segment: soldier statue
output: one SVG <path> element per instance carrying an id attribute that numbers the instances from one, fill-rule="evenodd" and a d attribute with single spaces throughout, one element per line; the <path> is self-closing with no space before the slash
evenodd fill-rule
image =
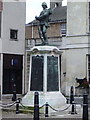
<path id="1" fill-rule="evenodd" d="M 47 5 L 44 1 L 42 4 L 43 10 L 37 18 L 37 16 L 35 17 L 37 21 L 38 19 L 39 23 L 39 30 L 38 28 L 39 32 L 39 35 L 42 41 L 43 46 L 44 45 L 48 45 L 47 34 L 46 32 L 48 27 L 49 27 L 49 21 L 50 21 L 49 17 L 52 13 L 52 11 L 49 7 L 49 9 L 47 9 Z"/>

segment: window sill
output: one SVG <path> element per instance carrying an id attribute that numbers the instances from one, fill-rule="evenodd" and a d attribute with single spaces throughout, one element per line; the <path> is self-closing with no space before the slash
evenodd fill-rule
<path id="1" fill-rule="evenodd" d="M 18 41 L 18 39 L 10 39 L 10 41 Z"/>
<path id="2" fill-rule="evenodd" d="M 90 35 L 90 32 L 87 32 L 88 35 Z"/>

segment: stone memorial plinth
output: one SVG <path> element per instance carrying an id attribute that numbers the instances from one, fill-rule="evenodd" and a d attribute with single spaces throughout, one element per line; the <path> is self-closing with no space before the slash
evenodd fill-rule
<path id="1" fill-rule="evenodd" d="M 44 45 L 46 46 L 37 46 L 33 47 L 30 51 L 30 66 L 29 81 L 29 85 L 27 94 L 23 97 L 22 102 L 23 105 L 26 106 L 34 106 L 34 94 L 37 90 L 39 93 L 39 106 L 41 106 L 47 102 L 48 102 L 48 104 L 55 108 L 60 108 L 66 105 L 66 99 L 62 94 L 60 90 L 60 63 L 59 65 L 60 59 L 59 60 L 60 56 L 63 53 L 56 47 L 52 46 L 48 46 Z"/>

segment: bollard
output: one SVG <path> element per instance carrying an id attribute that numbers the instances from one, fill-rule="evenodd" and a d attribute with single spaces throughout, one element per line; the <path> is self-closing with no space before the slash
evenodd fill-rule
<path id="1" fill-rule="evenodd" d="M 88 95 L 85 93 L 83 96 L 83 120 L 88 120 Z"/>
<path id="2" fill-rule="evenodd" d="M 38 92 L 35 92 L 34 97 L 34 119 L 32 120 L 39 120 L 39 96 Z"/>
<path id="3" fill-rule="evenodd" d="M 66 104 L 69 104 L 69 99 L 67 97 L 66 102 Z"/>
<path id="4" fill-rule="evenodd" d="M 74 88 L 75 87 L 71 86 L 70 95 L 70 104 L 72 104 L 71 110 L 71 114 L 77 114 L 74 101 Z"/>
<path id="5" fill-rule="evenodd" d="M 71 86 L 70 95 L 70 104 L 72 104 L 74 100 L 74 90 L 73 86 Z"/>
<path id="6" fill-rule="evenodd" d="M 45 110 L 45 117 L 49 117 L 48 114 L 48 103 L 46 101 Z"/>
<path id="7" fill-rule="evenodd" d="M 20 99 L 19 97 L 16 101 L 16 114 L 20 113 L 19 108 Z"/>
<path id="8" fill-rule="evenodd" d="M 77 114 L 75 105 L 74 100 L 72 103 L 71 114 Z"/>
<path id="9" fill-rule="evenodd" d="M 16 101 L 16 84 L 14 84 L 13 87 L 13 92 L 12 101 Z"/>
<path id="10" fill-rule="evenodd" d="M 74 114 L 74 104 L 73 102 L 71 110 L 71 114 Z"/>

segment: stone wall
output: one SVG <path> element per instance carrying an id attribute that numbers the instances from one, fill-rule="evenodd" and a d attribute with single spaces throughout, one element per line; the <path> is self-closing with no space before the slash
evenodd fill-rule
<path id="1" fill-rule="evenodd" d="M 28 39 L 34 38 L 35 39 L 39 38 L 38 30 L 38 26 L 36 25 L 27 25 L 26 27 L 26 31 L 25 38 Z M 47 30 L 47 36 L 50 37 L 60 37 L 61 36 L 60 29 L 60 23 L 55 23 L 57 24 L 51 23 L 49 28 Z"/>

